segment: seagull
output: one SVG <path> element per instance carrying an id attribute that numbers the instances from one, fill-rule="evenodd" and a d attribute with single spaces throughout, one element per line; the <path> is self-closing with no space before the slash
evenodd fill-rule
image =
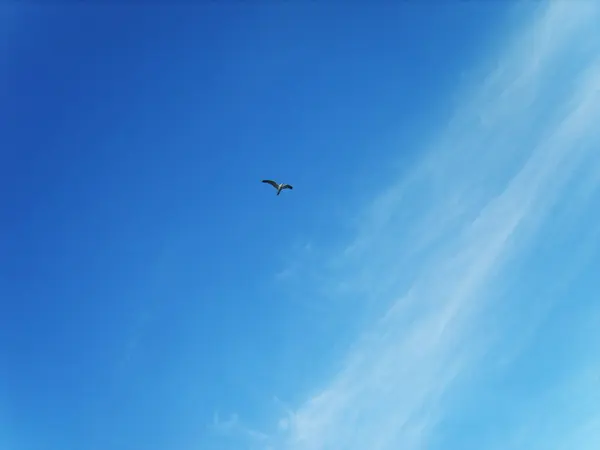
<path id="1" fill-rule="evenodd" d="M 292 190 L 293 188 L 291 185 L 283 183 L 279 184 L 274 181 L 270 180 L 262 180 L 263 183 L 267 183 L 271 185 L 276 189 L 277 189 L 277 194 L 278 196 L 283 189 L 288 189 Z"/>

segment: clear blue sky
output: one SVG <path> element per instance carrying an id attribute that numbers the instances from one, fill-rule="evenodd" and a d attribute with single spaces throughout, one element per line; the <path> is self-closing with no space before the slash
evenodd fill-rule
<path id="1" fill-rule="evenodd" d="M 207 450 L 587 449 L 600 449 L 600 301 L 595 276 L 600 271 L 599 240 L 600 131 L 599 10 L 593 2 L 380 2 L 371 6 L 330 2 L 233 2 L 195 6 L 87 5 L 44 7 L 18 2 L 0 7 L 0 35 L 3 42 L 0 172 L 0 447 L 9 450 Z M 295 186 L 279 196 L 262 179 L 271 178 Z"/>

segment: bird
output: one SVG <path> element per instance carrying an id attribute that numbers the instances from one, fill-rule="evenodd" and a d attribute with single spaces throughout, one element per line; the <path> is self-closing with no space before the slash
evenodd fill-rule
<path id="1" fill-rule="evenodd" d="M 288 189 L 292 190 L 293 188 L 291 185 L 282 183 L 278 183 L 272 180 L 262 180 L 263 183 L 267 183 L 271 185 L 276 189 L 277 189 L 277 195 L 280 195 L 280 192 L 284 189 Z"/>

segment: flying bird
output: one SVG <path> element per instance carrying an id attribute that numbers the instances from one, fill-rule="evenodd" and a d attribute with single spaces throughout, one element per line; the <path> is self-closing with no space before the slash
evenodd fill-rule
<path id="1" fill-rule="evenodd" d="M 271 185 L 276 189 L 277 189 L 277 194 L 278 196 L 283 189 L 288 189 L 292 190 L 293 188 L 291 185 L 282 183 L 279 184 L 272 180 L 262 180 L 263 183 L 267 183 Z"/>

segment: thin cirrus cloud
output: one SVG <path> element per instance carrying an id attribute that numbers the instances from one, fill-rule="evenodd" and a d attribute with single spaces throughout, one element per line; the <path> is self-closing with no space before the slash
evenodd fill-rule
<path id="1" fill-rule="evenodd" d="M 282 450 L 475 448 L 471 429 L 443 443 L 445 426 L 453 417 L 474 421 L 476 415 L 489 417 L 475 408 L 469 420 L 460 403 L 466 398 L 473 404 L 473 391 L 484 388 L 484 374 L 510 373 L 511 365 L 535 337 L 538 328 L 577 275 L 592 263 L 600 238 L 595 225 L 576 220 L 600 200 L 600 5 L 592 1 L 562 1 L 545 4 L 530 23 L 511 34 L 496 59 L 498 65 L 478 85 L 467 92 L 450 123 L 433 140 L 420 162 L 396 184 L 385 189 L 364 216 L 363 227 L 341 255 L 330 255 L 329 264 L 336 267 L 335 279 L 344 289 L 366 294 L 377 292 L 376 301 L 388 311 L 362 335 L 344 358 L 341 370 L 329 380 L 314 380 L 316 393 L 278 419 L 278 429 L 256 443 L 258 447 Z M 589 301 L 578 337 L 571 338 L 580 353 L 558 384 L 547 382 L 547 389 L 535 399 L 515 399 L 515 403 L 502 406 L 506 415 L 516 412 L 520 423 L 505 421 L 505 428 L 484 424 L 488 434 L 479 436 L 485 448 L 596 449 L 600 438 L 600 403 L 586 394 L 599 391 L 599 363 L 594 363 L 600 341 L 591 339 L 600 324 L 599 308 Z M 558 243 L 574 231 L 581 237 L 579 246 L 561 250 L 545 245 L 545 256 L 561 262 L 561 269 L 545 277 L 544 257 L 536 257 L 536 250 L 550 237 Z M 533 292 L 544 292 L 544 300 L 522 301 Z"/>

